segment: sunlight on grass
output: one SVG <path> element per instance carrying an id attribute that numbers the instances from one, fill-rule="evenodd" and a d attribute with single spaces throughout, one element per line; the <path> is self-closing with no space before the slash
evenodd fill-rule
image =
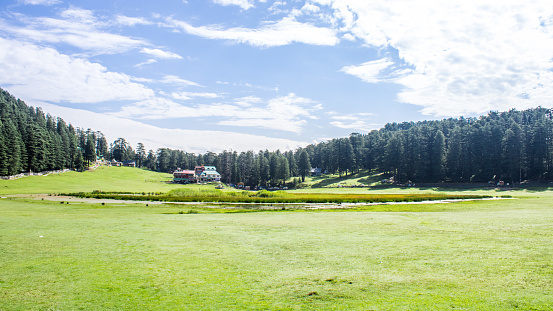
<path id="1" fill-rule="evenodd" d="M 228 199 L 272 202 L 295 199 L 304 202 L 315 199 L 364 200 L 381 198 L 405 201 L 416 198 L 464 195 L 489 196 L 509 195 L 518 198 L 510 200 L 473 201 L 444 204 L 343 205 L 344 210 L 331 210 L 274 206 L 267 202 L 271 210 L 237 204 L 158 204 L 69 200 L 65 202 L 12 197 L 0 198 L 0 310 L 76 310 L 80 309 L 167 310 L 179 309 L 200 310 L 430 310 L 550 310 L 553 305 L 553 278 L 550 261 L 553 256 L 553 193 L 548 187 L 511 190 L 463 188 L 307 188 L 285 192 L 216 190 L 213 185 L 175 185 L 167 183 L 172 176 L 131 168 L 101 168 L 90 172 L 31 177 L 0 182 L 0 194 L 83 192 L 97 195 L 158 196 L 168 200 Z M 358 182 L 368 176 L 347 176 Z"/>
<path id="2" fill-rule="evenodd" d="M 546 310 L 553 305 L 553 280 L 549 263 L 553 253 L 553 210 L 547 198 L 512 200 L 449 204 L 450 210 L 442 213 L 372 212 L 275 213 L 267 212 L 228 214 L 175 213 L 176 207 L 163 206 L 147 207 L 143 204 L 61 204 L 54 202 L 13 199 L 0 199 L 0 264 L 0 310 L 43 309 L 116 309 L 140 310 L 181 309 L 242 309 L 387 310 L 467 309 L 472 310 Z"/>

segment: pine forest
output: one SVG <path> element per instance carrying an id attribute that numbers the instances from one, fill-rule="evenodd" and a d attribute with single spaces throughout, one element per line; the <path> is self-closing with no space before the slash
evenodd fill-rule
<path id="1" fill-rule="evenodd" d="M 383 128 L 366 133 L 352 133 L 349 137 L 333 139 L 290 151 L 225 151 L 218 153 L 210 152 L 199 154 L 165 148 L 147 151 L 141 142 L 134 148 L 122 137 L 109 144 L 101 132 L 76 128 L 59 118 L 46 114 L 39 108 L 30 107 L 4 90 L 0 90 L 0 176 L 10 176 L 25 172 L 36 172 L 65 169 L 82 170 L 101 159 L 123 161 L 133 159 L 138 167 L 161 172 L 171 172 L 177 169 L 191 169 L 198 165 L 212 165 L 217 167 L 224 183 L 243 183 L 250 186 L 283 184 L 293 176 L 301 183 L 310 173 L 311 168 L 318 168 L 325 172 L 346 175 L 362 171 L 390 174 L 396 183 L 402 184 L 410 182 L 425 183 L 452 182 L 459 183 L 499 181 L 518 183 L 526 180 L 537 181 L 553 181 L 553 110 L 539 107 L 522 111 L 492 112 L 478 118 L 454 118 L 432 121 L 394 123 L 386 124 Z"/>

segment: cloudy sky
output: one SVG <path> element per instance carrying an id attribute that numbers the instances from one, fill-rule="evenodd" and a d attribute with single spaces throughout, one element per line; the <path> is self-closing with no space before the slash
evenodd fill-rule
<path id="1" fill-rule="evenodd" d="M 356 132 L 365 133 L 386 123 L 463 116 L 478 116 L 492 110 L 524 109 L 538 106 L 551 107 L 553 95 L 553 6 L 549 1 L 471 0 L 426 1 L 394 0 L 310 0 L 306 1 L 236 0 L 162 0 L 158 1 L 122 0 L 71 1 L 61 0 L 5 0 L 0 11 L 0 87 L 21 99 L 79 127 L 102 131 L 111 141 L 124 136 L 133 146 L 142 141 L 147 148 L 170 147 L 192 152 L 254 149 L 287 149 Z"/>

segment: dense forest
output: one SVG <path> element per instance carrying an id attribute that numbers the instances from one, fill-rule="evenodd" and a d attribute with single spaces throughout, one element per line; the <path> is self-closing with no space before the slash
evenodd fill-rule
<path id="1" fill-rule="evenodd" d="M 391 123 L 378 130 L 365 134 L 354 133 L 349 136 L 306 146 L 293 151 L 281 151 L 238 152 L 227 151 L 217 154 L 211 152 L 197 155 L 178 150 L 160 149 L 155 154 L 151 149 L 147 156 L 143 152 L 136 156 L 142 165 L 153 170 L 169 172 L 178 168 L 191 168 L 200 164 L 217 166 L 223 180 L 228 183 L 243 182 L 247 185 L 281 184 L 290 177 L 304 178 L 310 171 L 310 167 L 317 167 L 329 173 L 348 174 L 364 170 L 391 174 L 397 183 L 418 182 L 485 182 L 501 180 L 512 183 L 528 180 L 539 181 L 553 181 L 553 120 L 553 109 L 536 108 L 523 111 L 493 112 L 479 118 L 462 118 L 419 122 Z"/>
<path id="2" fill-rule="evenodd" d="M 39 172 L 66 169 L 82 170 L 96 161 L 98 155 L 107 154 L 107 142 L 102 133 L 79 129 L 65 123 L 63 119 L 45 115 L 41 109 L 27 106 L 23 101 L 16 99 L 4 90 L 0 89 L 0 176 L 7 176 L 15 175 L 24 172 Z"/>
<path id="3" fill-rule="evenodd" d="M 392 123 L 366 134 L 354 133 L 345 138 L 338 138 L 290 151 L 231 152 L 227 151 L 217 154 L 209 152 L 203 155 L 196 155 L 177 150 L 161 149 L 156 153 L 150 152 L 144 164 L 150 169 L 161 171 L 170 171 L 180 168 L 192 168 L 197 164 L 216 165 L 225 182 L 243 182 L 247 185 L 279 184 L 290 177 L 303 177 L 308 175 L 311 167 L 317 167 L 329 173 L 348 174 L 364 170 L 391 174 L 397 183 L 418 182 L 432 183 L 441 182 L 485 182 L 501 180 L 512 183 L 528 180 L 537 181 L 553 181 L 553 109 L 537 108 L 523 111 L 493 112 L 479 118 L 453 118 L 435 121 Z"/>
<path id="4" fill-rule="evenodd" d="M 366 134 L 353 133 L 349 137 L 338 138 L 290 151 L 225 151 L 218 153 L 197 154 L 165 148 L 147 151 L 141 142 L 134 148 L 123 138 L 119 138 L 109 145 L 101 132 L 76 128 L 62 120 L 43 113 L 40 108 L 33 108 L 0 89 L 0 175 L 5 176 L 31 171 L 36 172 L 68 168 L 82 170 L 99 159 L 123 161 L 132 160 L 140 167 L 161 172 L 171 172 L 177 169 L 191 169 L 198 165 L 215 165 L 225 183 L 243 182 L 248 185 L 282 184 L 292 176 L 297 184 L 307 176 L 313 166 L 329 173 L 350 174 L 364 169 L 376 173 L 389 173 L 397 183 L 418 182 L 483 182 L 503 180 L 509 182 L 520 182 L 524 180 L 553 181 L 553 110 L 544 108 L 529 109 L 524 111 L 492 112 L 479 118 L 455 118 L 433 121 L 392 123 Z"/>

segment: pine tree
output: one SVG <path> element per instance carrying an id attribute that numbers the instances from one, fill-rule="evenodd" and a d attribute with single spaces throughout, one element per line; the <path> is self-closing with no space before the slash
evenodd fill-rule
<path id="1" fill-rule="evenodd" d="M 84 160 L 82 154 L 83 153 L 79 150 L 76 151 L 74 155 L 73 164 L 74 169 L 80 172 L 83 171 L 84 167 Z"/>
<path id="2" fill-rule="evenodd" d="M 402 172 L 403 164 L 402 166 L 403 154 L 403 144 L 402 139 L 399 134 L 394 134 L 393 133 L 386 144 L 385 151 L 385 156 L 383 164 L 384 169 L 389 172 L 393 172 L 396 182 L 400 183 L 400 173 Z"/>
<path id="3" fill-rule="evenodd" d="M 355 157 L 354 150 L 351 143 L 349 139 L 345 138 L 340 140 L 341 146 L 340 166 L 345 172 L 347 177 L 348 171 L 352 173 L 355 167 Z"/>
<path id="4" fill-rule="evenodd" d="M 306 150 L 304 148 L 299 155 L 298 168 L 301 178 L 301 182 L 305 182 L 305 178 L 310 172 L 311 166 L 309 156 Z"/>
<path id="5" fill-rule="evenodd" d="M 271 180 L 271 182 L 275 184 L 278 183 L 277 173 L 278 161 L 280 153 L 277 156 L 277 153 L 271 153 L 269 160 L 269 180 Z"/>
<path id="6" fill-rule="evenodd" d="M 283 157 L 282 155 L 278 157 L 277 162 L 277 168 L 276 173 L 275 180 L 279 181 L 283 185 L 285 184 L 287 179 L 290 177 L 289 170 L 289 165 L 288 160 L 284 155 Z"/>
<path id="7" fill-rule="evenodd" d="M 265 156 L 264 154 L 260 152 L 259 160 L 260 174 L 260 184 L 264 186 L 268 186 L 267 185 L 270 180 L 270 166 L 269 161 Z"/>
<path id="8" fill-rule="evenodd" d="M 9 171 L 8 168 L 8 158 L 6 154 L 6 149 L 5 140 L 4 136 L 2 132 L 0 132 L 0 175 L 3 176 L 7 176 Z"/>
<path id="9" fill-rule="evenodd" d="M 90 135 L 87 135 L 84 152 L 84 155 L 87 166 L 90 166 L 91 162 L 95 162 L 96 160 L 96 144 L 94 136 L 92 134 L 88 134 Z"/>
<path id="10" fill-rule="evenodd" d="M 431 159 L 432 163 L 432 177 L 433 181 L 441 181 L 445 178 L 446 162 L 446 147 L 445 138 L 442 132 L 439 129 L 435 136 L 432 146 L 432 155 Z"/>
<path id="11" fill-rule="evenodd" d="M 503 157 L 504 173 L 504 177 L 511 182 L 513 182 L 521 179 L 522 173 L 522 152 L 523 148 L 522 139 L 522 130 L 518 124 L 513 122 L 511 127 L 505 133 L 503 140 Z"/>
<path id="12" fill-rule="evenodd" d="M 6 168 L 5 169 L 7 175 L 14 175 L 20 173 L 22 170 L 21 154 L 21 150 L 22 140 L 19 133 L 11 120 L 6 120 L 2 123 L 1 130 L 3 139 L 5 158 L 6 156 L 5 164 Z"/>

